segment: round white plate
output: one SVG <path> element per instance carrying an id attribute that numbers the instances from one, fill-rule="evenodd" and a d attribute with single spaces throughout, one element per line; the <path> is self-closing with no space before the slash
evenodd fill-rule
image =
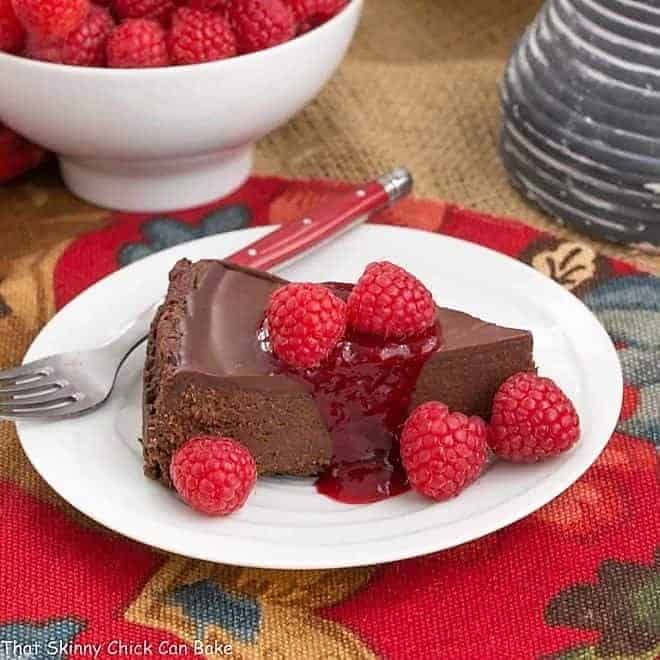
<path id="1" fill-rule="evenodd" d="M 355 230 L 280 273 L 293 280 L 326 281 L 355 281 L 368 261 L 389 259 L 412 271 L 431 288 L 437 302 L 503 325 L 531 329 L 535 338 L 535 357 L 541 373 L 556 379 L 576 404 L 582 423 L 582 441 L 568 454 L 538 465 L 520 466 L 498 463 L 456 499 L 438 504 L 411 492 L 382 502 L 366 505 L 342 505 L 316 493 L 312 480 L 261 478 L 245 507 L 232 517 L 216 519 L 197 514 L 166 489 L 142 475 L 140 444 L 140 381 L 144 350 L 136 350 L 123 368 L 111 401 L 92 414 L 73 420 L 46 423 L 22 422 L 18 426 L 21 442 L 33 466 L 62 497 L 91 518 L 124 535 L 159 548 L 195 558 L 245 566 L 300 569 L 344 567 L 380 563 L 428 553 L 461 544 L 508 525 L 539 508 L 570 486 L 595 461 L 614 429 L 622 397 L 622 376 L 614 347 L 600 324 L 578 299 L 532 268 L 499 254 L 466 242 L 415 230 L 368 225 Z M 112 337 L 123 325 L 165 292 L 168 272 L 178 258 L 221 258 L 263 235 L 269 228 L 255 228 L 201 239 L 152 255 L 105 278 L 65 306 L 41 332 L 28 352 L 25 361 L 60 352 L 94 346 Z"/>

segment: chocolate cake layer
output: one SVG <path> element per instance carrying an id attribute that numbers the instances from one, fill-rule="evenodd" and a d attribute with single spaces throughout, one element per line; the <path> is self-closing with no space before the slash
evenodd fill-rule
<path id="1" fill-rule="evenodd" d="M 533 358 L 533 338 L 529 331 L 507 328 L 488 323 L 464 313 L 444 308 L 438 308 L 438 318 L 443 334 L 443 345 L 425 364 L 419 376 L 412 400 L 412 406 L 431 400 L 443 401 L 450 409 L 489 418 L 494 394 L 504 380 L 515 373 L 535 370 Z"/>
<path id="2" fill-rule="evenodd" d="M 269 296 L 284 281 L 265 274 L 210 260 L 193 263 L 184 260 L 177 262 L 170 275 L 170 286 L 165 300 L 152 325 L 144 374 L 143 443 L 146 473 L 170 486 L 169 463 L 174 451 L 189 438 L 198 435 L 219 435 L 231 437 L 245 444 L 254 457 L 260 474 L 285 472 L 294 475 L 315 475 L 330 462 L 332 455 L 330 437 L 311 394 L 303 385 L 283 376 L 273 375 L 268 355 L 258 345 L 257 334 Z"/>
<path id="3" fill-rule="evenodd" d="M 246 445 L 255 458 L 260 474 L 315 475 L 328 466 L 333 456 L 332 439 L 310 387 L 303 380 L 284 374 L 271 354 L 263 350 L 257 336 L 270 294 L 286 281 L 273 276 L 219 261 L 207 260 L 193 263 L 183 259 L 171 270 L 169 291 L 152 325 L 144 374 L 144 417 L 143 436 L 145 473 L 169 486 L 169 462 L 174 451 L 192 435 L 223 435 L 235 438 Z M 412 394 L 412 406 L 427 400 L 441 400 L 457 411 L 488 416 L 494 392 L 507 377 L 519 371 L 534 370 L 531 333 L 492 325 L 458 311 L 437 308 L 442 342 L 423 366 Z"/>

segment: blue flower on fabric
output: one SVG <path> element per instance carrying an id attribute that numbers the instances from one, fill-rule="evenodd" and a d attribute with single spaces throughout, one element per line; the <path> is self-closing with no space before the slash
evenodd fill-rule
<path id="1" fill-rule="evenodd" d="M 73 640 L 85 627 L 83 623 L 73 618 L 51 619 L 43 624 L 24 622 L 17 622 L 0 625 L 0 660 L 67 660 Z"/>
<path id="2" fill-rule="evenodd" d="M 145 241 L 130 243 L 122 247 L 118 255 L 118 263 L 122 267 L 161 250 L 186 242 L 207 236 L 228 232 L 247 227 L 251 219 L 250 209 L 243 205 L 231 205 L 212 212 L 206 216 L 199 225 L 193 226 L 171 218 L 163 217 L 157 217 L 146 222 L 142 227 L 142 231 Z"/>
<path id="3" fill-rule="evenodd" d="M 261 621 L 261 608 L 256 600 L 246 596 L 229 594 L 215 582 L 207 579 L 178 587 L 170 596 L 171 601 L 180 606 L 185 614 L 196 626 L 198 639 L 203 640 L 208 626 L 215 625 L 224 629 L 238 640 L 248 643 L 254 643 L 258 635 Z"/>
<path id="4" fill-rule="evenodd" d="M 585 294 L 583 300 L 595 314 L 615 342 L 624 346 L 618 351 L 625 382 L 639 390 L 640 403 L 636 412 L 631 418 L 620 423 L 618 430 L 639 437 L 648 438 L 660 448 L 660 279 L 649 276 L 636 275 L 614 278 L 596 286 Z"/>

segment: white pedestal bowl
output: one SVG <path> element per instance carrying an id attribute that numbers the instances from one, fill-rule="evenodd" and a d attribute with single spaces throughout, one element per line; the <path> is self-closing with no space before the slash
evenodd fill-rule
<path id="1" fill-rule="evenodd" d="M 342 60 L 358 24 L 364 0 L 352 0 L 342 12 L 320 27 L 289 42 L 267 50 L 222 61 L 190 66 L 126 70 L 76 67 L 40 62 L 0 53 L 0 120 L 16 131 L 57 154 L 64 179 L 74 193 L 101 206 L 131 211 L 164 211 L 200 205 L 233 191 L 250 175 L 253 143 L 285 122 L 316 96 Z"/>

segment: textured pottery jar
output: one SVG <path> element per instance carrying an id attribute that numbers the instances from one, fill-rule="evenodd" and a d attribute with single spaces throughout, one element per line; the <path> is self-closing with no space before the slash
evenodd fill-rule
<path id="1" fill-rule="evenodd" d="M 515 185 L 551 215 L 597 237 L 636 245 L 651 251 L 660 251 L 660 1 L 654 0 L 547 0 L 538 16 L 528 28 L 512 53 L 502 84 L 501 157 Z"/>

